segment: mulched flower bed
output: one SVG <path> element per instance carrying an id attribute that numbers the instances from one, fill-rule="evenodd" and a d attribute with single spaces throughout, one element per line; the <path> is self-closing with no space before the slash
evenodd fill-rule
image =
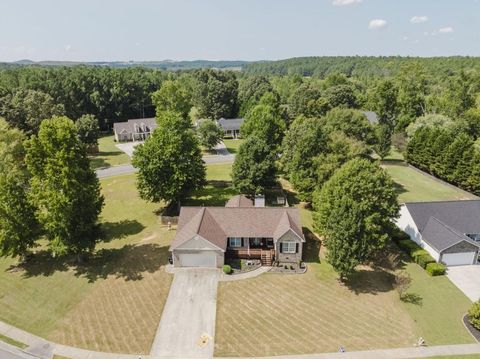
<path id="1" fill-rule="evenodd" d="M 464 324 L 468 330 L 476 340 L 478 342 L 480 342 L 480 330 L 476 329 L 469 321 L 468 314 L 466 314 L 463 318 L 463 322 Z"/>
<path id="2" fill-rule="evenodd" d="M 247 260 L 243 259 L 241 260 L 231 260 L 227 259 L 225 264 L 227 264 L 231 266 L 232 270 L 231 275 L 239 274 L 248 272 L 252 271 L 261 267 L 261 261 L 259 260 Z"/>
<path id="3" fill-rule="evenodd" d="M 270 272 L 277 273 L 298 274 L 302 274 L 306 272 L 307 268 L 306 264 L 302 264 L 302 266 L 297 265 L 299 264 L 295 264 L 291 263 L 293 264 L 284 264 L 274 265 L 270 271 Z"/>

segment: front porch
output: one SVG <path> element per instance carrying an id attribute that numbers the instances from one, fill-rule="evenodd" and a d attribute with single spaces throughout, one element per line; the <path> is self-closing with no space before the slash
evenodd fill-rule
<path id="1" fill-rule="evenodd" d="M 261 260 L 262 265 L 271 266 L 275 259 L 275 250 L 273 238 L 230 238 L 227 248 L 226 255 L 227 258 L 238 259 L 254 259 Z"/>

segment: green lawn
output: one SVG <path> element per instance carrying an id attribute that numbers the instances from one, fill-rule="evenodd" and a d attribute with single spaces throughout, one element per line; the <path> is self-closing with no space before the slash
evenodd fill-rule
<path id="1" fill-rule="evenodd" d="M 459 189 L 444 184 L 409 167 L 404 162 L 398 161 L 386 161 L 382 163 L 388 172 L 396 183 L 400 202 L 422 201 L 455 200 L 471 199 L 476 198 L 473 194 L 469 194 Z"/>
<path id="2" fill-rule="evenodd" d="M 223 141 L 225 144 L 229 152 L 233 154 L 237 153 L 240 146 L 244 141 L 243 139 L 224 139 Z"/>
<path id="3" fill-rule="evenodd" d="M 4 342 L 11 345 L 15 346 L 19 348 L 24 349 L 28 347 L 29 346 L 25 344 L 17 341 L 9 337 L 0 334 L 0 341 Z"/>
<path id="4" fill-rule="evenodd" d="M 100 168 L 109 167 L 122 164 L 130 163 L 130 157 L 122 151 L 115 146 L 114 137 L 113 135 L 107 135 L 109 136 L 104 136 L 99 139 L 99 152 L 96 156 L 91 156 L 91 164 L 94 169 Z"/>
<path id="5" fill-rule="evenodd" d="M 175 232 L 160 224 L 155 212 L 160 206 L 147 203 L 140 199 L 135 188 L 135 174 L 104 179 L 101 183 L 106 204 L 102 214 L 102 227 L 105 233 L 105 242 L 98 244 L 95 256 L 83 265 L 77 266 L 69 259 L 53 259 L 40 252 L 24 270 L 7 271 L 15 262 L 10 259 L 0 259 L 0 320 L 56 342 L 94 350 L 131 353 L 148 353 L 155 334 L 172 277 L 160 268 L 167 263 L 168 247 Z"/>

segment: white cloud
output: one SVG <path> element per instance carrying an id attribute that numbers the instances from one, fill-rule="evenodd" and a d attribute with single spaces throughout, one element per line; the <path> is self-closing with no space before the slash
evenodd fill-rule
<path id="1" fill-rule="evenodd" d="M 451 26 L 447 27 L 444 27 L 439 29 L 438 32 L 442 34 L 449 33 L 453 33 L 454 31 L 453 27 L 449 27 Z"/>
<path id="2" fill-rule="evenodd" d="M 356 4 L 361 3 L 364 1 L 362 0 L 333 0 L 332 5 L 335 6 L 344 6 Z"/>
<path id="3" fill-rule="evenodd" d="M 428 17 L 426 16 L 413 16 L 410 20 L 410 22 L 416 24 L 423 23 L 428 21 Z"/>
<path id="4" fill-rule="evenodd" d="M 408 36 L 404 36 L 401 38 L 405 41 L 409 40 L 409 37 Z"/>
<path id="5" fill-rule="evenodd" d="M 64 46 L 65 51 L 68 52 L 71 50 L 72 46 L 71 44 L 68 44 Z"/>
<path id="6" fill-rule="evenodd" d="M 378 30 L 386 27 L 387 25 L 387 21 L 383 19 L 374 19 L 369 22 L 369 29 L 376 30 Z"/>

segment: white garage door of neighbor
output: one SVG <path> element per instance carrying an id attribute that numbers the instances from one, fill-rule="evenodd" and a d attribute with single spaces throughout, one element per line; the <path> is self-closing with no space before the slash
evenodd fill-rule
<path id="1" fill-rule="evenodd" d="M 180 263 L 182 267 L 216 267 L 216 256 L 215 252 L 207 251 L 202 251 L 195 253 L 189 253 L 179 254 Z"/>
<path id="2" fill-rule="evenodd" d="M 448 266 L 462 265 L 466 265 L 473 264 L 473 263 L 475 256 L 475 252 L 465 252 L 463 253 L 451 253 L 443 254 L 442 257 L 442 262 L 443 262 Z"/>

